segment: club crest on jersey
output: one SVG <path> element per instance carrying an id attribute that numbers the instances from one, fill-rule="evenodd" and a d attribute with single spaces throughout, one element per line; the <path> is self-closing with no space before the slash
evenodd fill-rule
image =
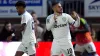
<path id="1" fill-rule="evenodd" d="M 61 19 L 65 22 L 66 21 L 66 17 L 64 17 Z"/>

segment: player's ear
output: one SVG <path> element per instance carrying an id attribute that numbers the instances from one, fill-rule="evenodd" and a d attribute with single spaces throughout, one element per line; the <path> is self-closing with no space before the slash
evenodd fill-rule
<path id="1" fill-rule="evenodd" d="M 52 7 L 52 10 L 54 10 L 54 7 Z"/>
<path id="2" fill-rule="evenodd" d="M 52 7 L 53 11 L 55 11 L 55 6 Z"/>

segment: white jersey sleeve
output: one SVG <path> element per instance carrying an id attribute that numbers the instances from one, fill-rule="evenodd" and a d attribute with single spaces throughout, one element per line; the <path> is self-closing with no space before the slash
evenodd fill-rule
<path id="1" fill-rule="evenodd" d="M 26 25 L 28 21 L 28 17 L 24 15 L 22 17 L 21 24 L 26 23 Z"/>
<path id="2" fill-rule="evenodd" d="M 78 16 L 74 24 L 75 27 L 79 27 L 80 25 L 80 17 Z"/>
<path id="3" fill-rule="evenodd" d="M 69 15 L 68 16 L 68 21 L 71 25 L 72 24 L 76 21 Z"/>
<path id="4" fill-rule="evenodd" d="M 48 31 L 51 30 L 51 27 L 52 29 L 55 23 L 55 20 L 53 19 L 53 15 L 51 15 L 47 17 L 46 22 L 46 27 Z"/>
<path id="5" fill-rule="evenodd" d="M 68 21 L 69 23 L 74 25 L 75 27 L 79 27 L 80 23 L 80 21 L 79 17 L 80 19 L 79 15 L 76 21 L 69 15 L 68 17 Z"/>

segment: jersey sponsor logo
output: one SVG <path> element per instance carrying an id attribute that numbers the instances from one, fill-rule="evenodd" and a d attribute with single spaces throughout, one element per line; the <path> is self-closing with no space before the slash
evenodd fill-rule
<path id="1" fill-rule="evenodd" d="M 96 13 L 99 12 L 100 12 L 100 0 L 92 0 L 94 1 L 91 0 L 88 7 L 90 13 L 91 12 L 95 13 L 96 11 Z"/>
<path id="2" fill-rule="evenodd" d="M 58 28 L 67 26 L 67 24 L 61 24 L 57 25 L 58 24 L 54 25 L 54 28 Z"/>

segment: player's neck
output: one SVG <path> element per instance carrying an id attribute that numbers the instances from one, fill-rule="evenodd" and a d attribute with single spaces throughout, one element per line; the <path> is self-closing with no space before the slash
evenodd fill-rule
<path id="1" fill-rule="evenodd" d="M 62 13 L 60 13 L 54 12 L 54 14 L 58 16 L 62 15 Z"/>

